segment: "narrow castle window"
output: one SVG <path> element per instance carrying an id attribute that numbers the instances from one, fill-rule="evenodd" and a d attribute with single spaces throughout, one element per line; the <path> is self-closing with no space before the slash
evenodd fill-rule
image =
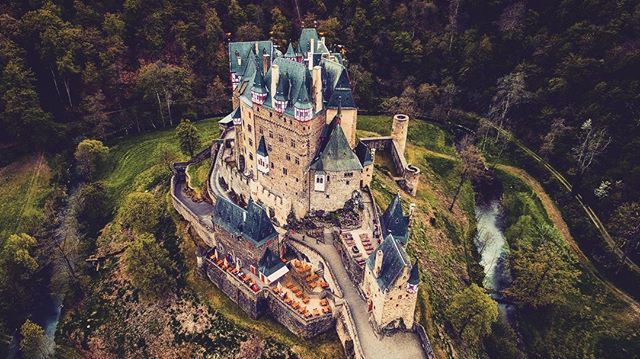
<path id="1" fill-rule="evenodd" d="M 248 128 L 248 132 L 251 132 L 252 131 L 252 127 L 249 123 L 247 126 Z"/>
<path id="2" fill-rule="evenodd" d="M 273 133 L 270 129 L 269 131 L 269 137 L 272 138 L 273 138 Z"/>
<path id="3" fill-rule="evenodd" d="M 295 157 L 295 164 L 298 165 L 300 164 L 300 161 L 298 157 Z"/>
<path id="4" fill-rule="evenodd" d="M 284 142 L 284 139 L 282 135 L 280 135 L 279 138 L 279 142 L 282 142 L 280 143 Z"/>
<path id="5" fill-rule="evenodd" d="M 253 160 L 253 155 L 250 151 L 249 156 L 250 160 Z"/>
<path id="6" fill-rule="evenodd" d="M 291 159 L 291 157 L 289 153 L 287 153 L 286 156 L 286 160 L 290 161 Z"/>
<path id="7" fill-rule="evenodd" d="M 291 142 L 291 147 L 294 148 L 295 148 L 295 140 L 292 139 Z"/>
<path id="8" fill-rule="evenodd" d="M 251 146 L 252 148 L 253 144 L 252 139 L 249 139 L 248 143 L 249 141 L 249 146 Z"/>
<path id="9" fill-rule="evenodd" d="M 283 174 L 286 175 L 288 174 L 288 171 L 286 167 L 283 167 Z"/>

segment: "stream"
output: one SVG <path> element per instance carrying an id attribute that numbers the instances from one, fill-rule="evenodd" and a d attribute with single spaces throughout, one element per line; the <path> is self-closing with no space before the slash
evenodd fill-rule
<path id="1" fill-rule="evenodd" d="M 504 229 L 502 225 L 503 215 L 503 209 L 499 198 L 492 198 L 484 200 L 479 200 L 475 207 L 475 212 L 477 223 L 477 233 L 474 239 L 474 243 L 480 256 L 480 264 L 484 271 L 485 276 L 483 282 L 483 287 L 489 292 L 491 296 L 498 304 L 501 318 L 506 319 L 510 324 L 514 324 L 515 306 L 507 303 L 501 292 L 511 284 L 512 278 L 508 263 L 509 246 L 504 236 Z"/>

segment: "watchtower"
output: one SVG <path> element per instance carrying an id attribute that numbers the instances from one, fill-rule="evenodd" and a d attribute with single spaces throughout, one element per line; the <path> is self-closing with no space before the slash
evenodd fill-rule
<path id="1" fill-rule="evenodd" d="M 409 117 L 403 114 L 396 114 L 393 118 L 391 135 L 392 139 L 397 145 L 399 154 L 404 154 L 406 146 L 407 135 L 408 131 Z"/>

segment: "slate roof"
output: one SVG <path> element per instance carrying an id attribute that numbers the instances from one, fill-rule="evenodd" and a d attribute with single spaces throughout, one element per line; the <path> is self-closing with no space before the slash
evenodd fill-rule
<path id="1" fill-rule="evenodd" d="M 317 171 L 343 172 L 346 171 L 361 171 L 363 167 L 355 153 L 351 149 L 344 133 L 339 123 L 338 122 L 329 135 L 328 140 L 319 154 L 313 162 L 310 168 Z"/>
<path id="2" fill-rule="evenodd" d="M 240 118 L 240 108 L 238 107 L 236 107 L 233 111 L 226 116 L 217 122 L 220 124 L 226 125 L 231 124 L 233 123 L 233 119 L 236 118 Z"/>
<path id="3" fill-rule="evenodd" d="M 416 258 L 412 267 L 409 278 L 408 283 L 414 285 L 418 285 L 419 283 L 419 273 L 418 262 Z"/>
<path id="4" fill-rule="evenodd" d="M 293 57 L 307 54 L 309 50 L 309 41 L 313 38 L 315 42 L 319 44 L 317 31 L 309 28 L 302 30 L 299 43 L 300 49 L 296 52 L 292 44 L 288 46 L 286 57 L 280 57 L 281 53 L 272 45 L 271 41 L 258 41 L 258 54 L 267 53 L 272 55 L 272 64 L 278 64 L 280 80 L 289 79 L 288 83 L 279 83 L 277 87 L 289 87 L 281 92 L 280 99 L 286 99 L 288 103 L 284 113 L 294 116 L 294 105 L 300 97 L 300 92 L 306 89 L 308 98 L 311 87 L 312 77 L 307 65 L 294 61 Z M 256 55 L 255 42 L 235 42 L 229 44 L 229 51 L 230 71 L 240 76 L 240 81 L 236 89 L 240 94 L 240 100 L 251 106 L 251 89 L 262 91 L 268 95 L 263 105 L 273 108 L 273 98 L 276 94 L 270 94 L 271 72 L 271 67 L 266 74 L 262 74 L 262 57 Z M 322 69 L 321 79 L 323 90 L 323 98 L 327 107 L 334 108 L 338 107 L 338 99 L 342 98 L 342 106 L 346 108 L 356 108 L 347 71 L 339 59 L 335 61 L 322 58 L 322 53 L 316 51 L 314 55 L 314 64 L 320 65 Z M 241 55 L 241 65 L 237 65 L 235 52 Z M 327 46 L 319 45 L 319 49 L 323 51 Z M 309 107 L 313 108 L 312 102 Z"/>
<path id="5" fill-rule="evenodd" d="M 299 47 L 299 52 L 306 55 L 310 50 L 310 40 L 313 39 L 315 44 L 319 43 L 319 39 L 317 31 L 315 28 L 304 28 L 301 32 L 298 43 Z M 316 52 L 314 48 L 314 53 Z"/>
<path id="6" fill-rule="evenodd" d="M 341 106 L 347 108 L 355 108 L 357 107 L 354 100 L 352 92 L 350 88 L 337 88 L 332 91 L 331 96 L 327 103 L 327 107 L 334 108 Z"/>
<path id="7" fill-rule="evenodd" d="M 312 105 L 309 99 L 309 95 L 308 90 L 306 83 L 307 82 L 303 82 L 298 94 L 296 101 L 295 100 L 294 107 L 295 107 L 299 109 L 312 109 Z"/>
<path id="8" fill-rule="evenodd" d="M 264 136 L 261 136 L 257 150 L 257 154 L 261 155 L 262 156 L 267 157 L 268 155 L 267 147 L 265 143 Z"/>
<path id="9" fill-rule="evenodd" d="M 375 278 L 380 288 L 384 291 L 394 285 L 397 279 L 402 273 L 404 268 L 411 265 L 410 260 L 403 246 L 392 236 L 388 235 L 372 254 L 367 258 L 367 264 L 371 270 L 373 270 L 378 250 L 382 250 L 383 254 L 382 265 L 379 277 Z"/>
<path id="10" fill-rule="evenodd" d="M 373 159 L 369 147 L 366 145 L 361 141 L 359 141 L 354 150 L 363 167 L 364 167 L 373 163 Z"/>
<path id="11" fill-rule="evenodd" d="M 259 271 L 267 277 L 274 273 L 278 270 L 287 265 L 282 262 L 274 252 L 267 248 L 261 259 L 259 260 L 258 267 Z"/>
<path id="12" fill-rule="evenodd" d="M 401 201 L 399 194 L 397 194 L 387 208 L 380 218 L 380 222 L 382 229 L 383 236 L 390 234 L 392 235 L 400 241 L 402 245 L 406 245 L 408 241 L 408 236 L 409 216 L 404 216 Z"/>
<path id="13" fill-rule="evenodd" d="M 261 71 L 261 66 L 259 66 L 256 58 L 255 72 L 254 70 L 255 73 L 252 86 L 252 91 L 256 92 L 257 93 L 264 94 L 268 92 L 266 88 L 266 84 L 264 80 L 263 71 Z"/>
<path id="14" fill-rule="evenodd" d="M 290 58 L 294 58 L 298 56 L 298 55 L 294 49 L 291 42 L 290 42 L 287 49 L 286 54 L 285 52 L 284 57 Z"/>
<path id="15" fill-rule="evenodd" d="M 253 58 L 249 56 L 253 49 L 253 51 L 255 56 L 255 45 L 256 41 L 249 41 L 245 42 L 230 42 L 229 45 L 228 50 L 230 65 L 230 72 L 235 73 L 243 73 L 245 68 L 248 63 L 252 62 Z M 273 56 L 273 45 L 271 41 L 268 40 L 264 41 L 257 41 L 258 45 L 258 53 L 266 53 Z M 240 56 L 241 60 L 241 65 L 237 65 L 236 50 Z"/>
<path id="16" fill-rule="evenodd" d="M 251 200 L 249 202 L 246 210 L 240 207 L 223 197 L 219 197 L 216 201 L 212 218 L 213 222 L 223 228 L 232 235 L 240 236 L 252 242 L 255 246 L 259 246 L 268 240 L 276 237 L 277 233 L 274 227 L 263 208 Z"/>

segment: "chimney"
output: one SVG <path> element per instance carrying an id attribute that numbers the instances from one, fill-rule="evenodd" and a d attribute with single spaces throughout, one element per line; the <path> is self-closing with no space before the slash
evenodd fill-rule
<path id="1" fill-rule="evenodd" d="M 312 51 L 309 51 L 308 54 L 308 67 L 309 71 L 312 71 L 313 67 L 313 56 Z"/>
<path id="2" fill-rule="evenodd" d="M 379 249 L 380 250 L 377 250 L 374 264 L 373 273 L 374 277 L 377 278 L 380 276 L 382 267 L 383 259 L 383 251 Z"/>
<path id="3" fill-rule="evenodd" d="M 259 46 L 258 42 L 255 42 L 255 53 L 258 54 L 259 54 Z"/>
<path id="4" fill-rule="evenodd" d="M 322 91 L 321 72 L 321 66 L 314 66 L 312 74 L 313 100 L 315 108 L 316 108 L 315 112 L 320 112 L 323 107 Z"/>
<path id="5" fill-rule="evenodd" d="M 325 45 L 326 47 L 325 38 L 323 35 L 321 38 L 321 43 Z"/>
<path id="6" fill-rule="evenodd" d="M 270 65 L 270 55 L 266 53 L 264 53 L 263 56 L 263 74 L 266 75 L 269 69 Z"/>
<path id="7" fill-rule="evenodd" d="M 278 82 L 279 78 L 279 69 L 278 65 L 274 64 L 272 65 L 271 66 L 271 76 L 270 93 L 272 100 L 272 107 L 273 105 L 273 100 L 275 97 Z"/>
<path id="8" fill-rule="evenodd" d="M 315 46 L 314 40 L 312 37 L 310 40 L 310 50 L 312 54 L 315 53 L 315 49 L 314 44 Z"/>
<path id="9" fill-rule="evenodd" d="M 235 51 L 236 60 L 238 65 L 241 65 L 241 57 L 239 52 L 237 51 Z"/>

